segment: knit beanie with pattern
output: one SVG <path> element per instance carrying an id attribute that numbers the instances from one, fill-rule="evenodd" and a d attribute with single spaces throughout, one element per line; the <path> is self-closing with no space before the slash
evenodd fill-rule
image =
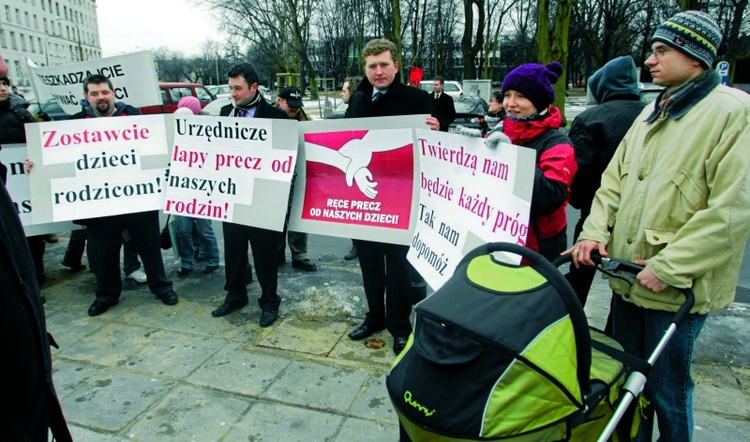
<path id="1" fill-rule="evenodd" d="M 660 41 L 664 42 L 700 62 L 706 70 L 711 68 L 718 52 L 725 52 L 719 50 L 722 42 L 722 34 L 718 25 L 708 14 L 698 11 L 685 11 L 677 14 L 658 26 L 650 42 Z"/>
<path id="2" fill-rule="evenodd" d="M 545 66 L 538 64 L 525 64 L 518 67 L 507 74 L 503 82 L 502 89 L 503 94 L 509 90 L 514 90 L 522 94 L 528 98 L 540 113 L 549 107 L 555 100 L 555 94 L 552 86 L 563 73 L 563 66 L 554 60 Z"/>

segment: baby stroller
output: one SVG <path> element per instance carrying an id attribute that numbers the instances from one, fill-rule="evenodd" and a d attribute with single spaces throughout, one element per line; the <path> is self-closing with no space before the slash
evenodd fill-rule
<path id="1" fill-rule="evenodd" d="M 585 314 L 574 292 L 556 266 L 569 262 L 569 258 L 556 261 L 554 265 L 533 251 L 513 244 L 493 243 L 476 248 L 464 258 L 449 281 L 431 296 L 417 305 L 415 328 L 405 349 L 396 360 L 386 380 L 387 389 L 404 430 L 413 441 L 503 440 L 508 441 L 608 440 L 634 398 L 638 397 L 645 384 L 645 376 L 676 328 L 692 307 L 694 301 L 690 289 L 683 292 L 687 299 L 661 343 L 647 362 L 626 354 L 615 340 L 588 326 Z M 642 267 L 623 261 L 598 257 L 597 268 L 611 276 L 627 280 L 635 277 Z M 529 265 L 509 265 L 494 259 L 492 252 L 505 252 L 522 256 Z M 618 428 L 618 433 L 628 434 L 632 428 Z"/>

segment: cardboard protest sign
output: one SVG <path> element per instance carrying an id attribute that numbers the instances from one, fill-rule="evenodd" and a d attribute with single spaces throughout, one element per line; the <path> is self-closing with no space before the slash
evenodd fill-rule
<path id="1" fill-rule="evenodd" d="M 420 194 L 417 226 L 406 257 L 435 291 L 447 281 L 464 255 L 477 246 L 489 242 L 508 242 L 524 245 L 530 228 L 529 220 L 535 163 L 535 152 L 530 149 L 502 143 L 495 149 L 486 148 L 483 138 L 474 138 L 441 132 L 417 130 L 417 146 L 420 164 Z M 513 256 L 508 259 L 517 263 L 521 258 Z"/>
<path id="2" fill-rule="evenodd" d="M 6 187 L 12 199 L 18 213 L 27 236 L 32 236 L 41 234 L 62 232 L 81 228 L 81 226 L 68 222 L 41 224 L 33 224 L 32 217 L 32 212 L 34 208 L 31 199 L 29 184 L 29 179 L 24 170 L 24 162 L 27 155 L 26 144 L 8 144 L 2 146 L 2 150 L 0 150 L 0 162 L 4 163 L 8 168 L 8 173 Z"/>
<path id="3" fill-rule="evenodd" d="M 174 115 L 174 146 L 170 156 L 171 165 L 167 185 L 164 211 L 172 214 L 225 221 L 278 231 L 282 231 L 288 204 L 289 193 L 297 156 L 297 122 L 289 120 L 178 115 Z"/>
<path id="4" fill-rule="evenodd" d="M 135 107 L 161 104 L 161 98 L 152 55 L 148 50 L 134 53 L 50 67 L 38 67 L 28 58 L 28 72 L 34 92 L 39 102 L 43 103 L 54 98 L 68 115 L 73 115 L 81 110 L 80 102 L 83 98 L 83 83 L 89 75 L 98 74 L 108 78 L 113 84 L 113 91 L 117 100 Z"/>
<path id="5" fill-rule="evenodd" d="M 108 117 L 26 124 L 26 130 L 29 158 L 35 163 L 30 176 L 32 201 L 36 204 L 32 214 L 33 223 L 42 223 L 91 218 L 162 209 L 164 197 L 163 190 L 167 176 L 168 146 L 164 115 L 148 115 L 146 116 Z"/>
<path id="6" fill-rule="evenodd" d="M 290 218 L 290 230 L 408 245 L 415 224 L 418 166 L 415 160 L 415 127 L 424 127 L 426 115 L 417 115 L 300 123 L 300 164 L 297 169 L 293 206 Z"/>

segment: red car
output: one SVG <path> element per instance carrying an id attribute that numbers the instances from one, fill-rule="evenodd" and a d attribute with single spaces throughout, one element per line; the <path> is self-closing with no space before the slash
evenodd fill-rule
<path id="1" fill-rule="evenodd" d="M 195 96 L 201 103 L 201 107 L 205 107 L 210 102 L 216 98 L 206 87 L 201 84 L 194 83 L 174 82 L 163 82 L 159 84 L 162 100 L 162 105 L 158 105 L 141 107 L 140 110 L 144 114 L 172 113 L 177 109 L 177 105 L 180 99 L 185 96 Z"/>

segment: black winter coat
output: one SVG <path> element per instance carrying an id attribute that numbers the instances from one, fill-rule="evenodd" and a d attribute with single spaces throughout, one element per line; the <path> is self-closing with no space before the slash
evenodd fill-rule
<path id="1" fill-rule="evenodd" d="M 434 99 L 434 93 L 430 94 L 433 99 L 432 101 L 434 110 L 434 114 L 440 124 L 440 131 L 448 132 L 450 124 L 456 119 L 456 112 L 453 98 L 449 95 L 443 92 L 441 94 L 439 99 Z"/>
<path id="2" fill-rule="evenodd" d="M 423 114 L 434 114 L 431 95 L 420 89 L 407 86 L 400 82 L 397 76 L 385 94 L 373 104 L 371 99 L 373 87 L 365 77 L 361 82 L 357 90 L 350 99 L 349 106 L 346 114 L 347 118 L 358 118 Z"/>
<path id="3" fill-rule="evenodd" d="M 588 215 L 595 194 L 601 184 L 601 176 L 614 154 L 616 149 L 631 126 L 646 104 L 640 101 L 637 95 L 622 95 L 613 97 L 608 101 L 585 111 L 577 116 L 572 125 L 568 135 L 574 146 L 579 169 L 571 185 L 570 204 Z"/>
<path id="4" fill-rule="evenodd" d="M 72 440 L 56 394 L 52 378 L 50 346 L 51 337 L 47 334 L 44 311 L 35 271 L 25 235 L 16 210 L 3 182 L 0 186 L 0 288 L 0 339 L 4 356 L 4 372 L 5 378 L 3 399 L 7 406 L 6 410 L 0 414 L 0 441 L 46 441 L 48 437 L 48 427 L 52 429 L 55 439 L 63 442 Z"/>
<path id="5" fill-rule="evenodd" d="M 288 119 L 287 114 L 280 109 L 270 105 L 262 96 L 254 115 L 254 118 Z M 230 104 L 225 106 L 220 109 L 220 116 L 230 116 L 233 111 L 233 106 L 234 105 Z"/>

